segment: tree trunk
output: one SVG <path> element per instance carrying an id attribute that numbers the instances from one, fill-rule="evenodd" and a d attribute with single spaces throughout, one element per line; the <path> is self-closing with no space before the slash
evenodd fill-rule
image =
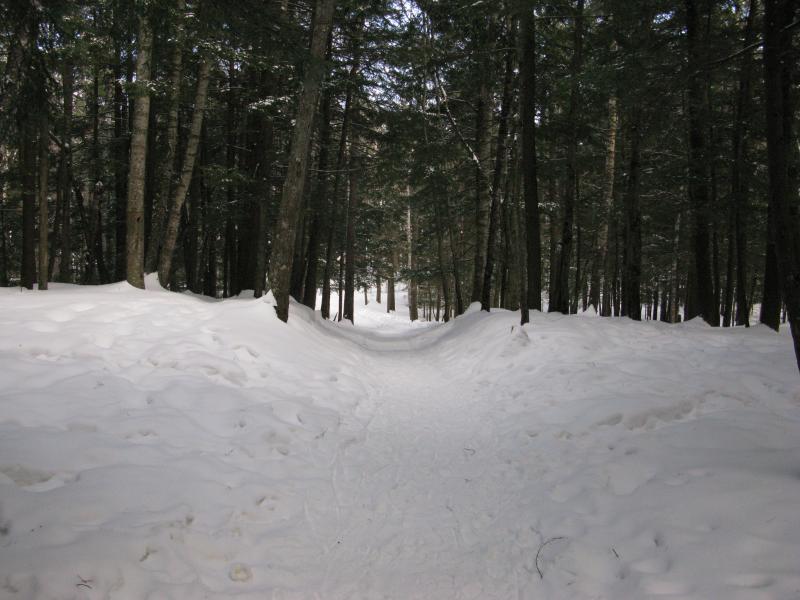
<path id="1" fill-rule="evenodd" d="M 481 47 L 481 57 L 479 61 L 479 77 L 475 127 L 475 149 L 477 160 L 475 166 L 475 245 L 471 302 L 480 302 L 482 293 L 489 225 L 490 186 L 486 171 L 491 157 L 492 97 L 490 62 L 488 58 L 489 34 L 483 25 L 480 34 L 483 40 Z"/>
<path id="2" fill-rule="evenodd" d="M 491 306 L 492 282 L 500 217 L 500 189 L 506 150 L 506 140 L 508 128 L 508 119 L 512 102 L 511 89 L 513 74 L 513 49 L 509 46 L 505 59 L 505 71 L 503 85 L 503 93 L 499 121 L 493 178 L 490 190 L 490 209 L 484 271 L 482 279 L 481 308 L 485 311 L 490 311 Z"/>
<path id="3" fill-rule="evenodd" d="M 274 145 L 274 128 L 272 119 L 265 116 L 262 119 L 261 143 L 264 147 L 258 174 L 261 179 L 261 191 L 258 203 L 258 223 L 255 234 L 254 287 L 254 294 L 257 299 L 264 294 L 267 265 L 267 250 L 268 210 L 272 196 L 272 172 L 275 152 Z"/>
<path id="4" fill-rule="evenodd" d="M 288 165 L 276 227 L 270 266 L 272 290 L 276 301 L 276 313 L 281 320 L 287 321 L 289 316 L 289 297 L 294 245 L 308 163 L 308 158 L 314 114 L 324 73 L 324 65 L 323 61 L 328 37 L 332 24 L 334 0 L 316 0 L 313 20 L 310 61 L 304 76 L 303 88 L 300 96 Z"/>
<path id="5" fill-rule="evenodd" d="M 150 67 L 152 43 L 152 32 L 147 14 L 140 16 L 139 27 L 138 54 L 136 59 L 137 93 L 134 111 L 129 165 L 126 219 L 127 228 L 126 245 L 127 262 L 126 273 L 128 283 L 133 286 L 144 289 L 144 210 L 145 172 L 150 105 Z"/>
<path id="6" fill-rule="evenodd" d="M 446 261 L 443 242 L 445 225 L 442 218 L 441 209 L 438 203 L 434 203 L 434 207 L 436 222 L 436 237 L 439 272 L 441 281 L 441 287 L 445 305 L 444 318 L 445 322 L 449 322 L 450 308 L 450 301 L 449 274 Z"/>
<path id="7" fill-rule="evenodd" d="M 183 35 L 183 14 L 186 8 L 186 0 L 176 0 L 177 23 L 175 27 L 173 45 L 170 64 L 170 74 L 167 95 L 167 117 L 165 154 L 162 160 L 161 169 L 160 189 L 155 201 L 152 219 L 152 227 L 146 262 L 146 271 L 153 272 L 159 264 L 159 253 L 162 247 L 166 222 L 172 203 L 171 193 L 177 153 L 178 133 L 178 123 L 181 81 L 182 77 Z M 162 286 L 168 283 L 162 280 Z"/>
<path id="8" fill-rule="evenodd" d="M 393 255 L 390 266 L 391 274 L 387 279 L 387 313 L 391 313 L 396 311 L 395 279 L 396 263 Z"/>
<path id="9" fill-rule="evenodd" d="M 208 60 L 203 59 L 200 64 L 194 105 L 194 109 L 179 182 L 175 189 L 164 234 L 163 246 L 159 263 L 159 280 L 165 288 L 169 283 L 172 272 L 172 262 L 179 231 L 181 213 L 191 181 L 201 136 L 204 113 L 208 92 L 210 73 L 210 65 Z"/>
<path id="10" fill-rule="evenodd" d="M 73 67 L 70 61 L 66 61 L 62 69 L 63 107 L 63 118 L 60 125 L 62 141 L 58 169 L 56 222 L 54 226 L 53 245 L 51 274 L 54 281 L 69 283 L 72 279 L 71 217 L 72 177 L 71 157 L 72 153 L 71 135 L 72 127 L 74 80 Z"/>
<path id="11" fill-rule="evenodd" d="M 711 267 L 709 259 L 710 241 L 710 226 L 712 209 L 707 182 L 710 178 L 709 161 L 709 151 L 706 132 L 709 120 L 708 101 L 709 86 L 707 67 L 708 60 L 707 37 L 702 28 L 696 0 L 685 0 L 689 81 L 687 93 L 689 124 L 689 196 L 693 212 L 693 245 L 695 268 L 694 288 L 697 304 L 687 318 L 699 315 L 711 326 L 719 326 L 719 310 L 714 295 Z M 705 7 L 708 0 L 699 0 Z"/>
<path id="12" fill-rule="evenodd" d="M 583 16 L 584 0 L 578 0 L 576 10 L 573 37 L 573 52 L 570 68 L 571 89 L 567 120 L 568 132 L 566 166 L 566 179 L 563 200 L 563 209 L 560 248 L 554 273 L 549 312 L 556 311 L 569 314 L 569 273 L 572 255 L 574 210 L 576 201 L 578 176 L 577 153 L 578 138 L 577 125 L 580 98 L 579 75 L 582 63 L 583 29 Z"/>
<path id="13" fill-rule="evenodd" d="M 35 150 L 36 130 L 30 117 L 26 117 L 19 122 L 18 129 L 20 140 L 18 154 L 22 188 L 22 251 L 20 275 L 21 286 L 32 290 L 36 279 L 36 265 L 35 250 L 36 246 L 35 231 L 36 206 L 37 202 L 36 191 L 36 157 Z"/>
<path id="14" fill-rule="evenodd" d="M 641 127 L 641 110 L 637 105 L 631 108 L 631 121 L 629 125 L 630 151 L 627 188 L 625 195 L 625 252 L 623 280 L 623 314 L 636 321 L 641 320 L 641 299 L 640 295 L 641 279 L 641 213 L 639 199 Z"/>
<path id="15" fill-rule="evenodd" d="M 800 370 L 800 232 L 797 210 L 797 190 L 793 175 L 792 160 L 795 148 L 792 128 L 795 115 L 792 93 L 792 72 L 795 65 L 790 27 L 794 21 L 797 5 L 796 0 L 766 0 L 764 20 L 764 51 L 767 157 L 769 181 L 768 191 L 770 214 L 776 244 L 778 273 L 787 309 L 789 323 L 793 339 L 797 363 Z"/>
<path id="16" fill-rule="evenodd" d="M 414 250 L 414 223 L 411 205 L 410 198 L 407 207 L 407 230 L 408 260 L 407 267 L 410 273 L 408 284 L 408 299 L 409 315 L 412 322 L 418 320 L 418 289 L 415 275 L 416 265 L 416 254 Z M 410 197 L 410 192 L 406 194 Z"/>
<path id="17" fill-rule="evenodd" d="M 735 257 L 736 267 L 736 283 L 735 287 L 736 311 L 735 321 L 737 325 L 749 327 L 749 319 L 750 307 L 747 294 L 748 280 L 748 256 L 747 227 L 749 210 L 748 203 L 749 188 L 747 179 L 748 151 L 747 136 L 748 124 L 752 108 L 751 95 L 751 85 L 753 70 L 753 57 L 751 52 L 744 52 L 741 60 L 733 137 L 733 162 L 731 174 L 731 196 L 736 253 Z M 750 0 L 744 35 L 743 48 L 750 48 L 755 37 L 754 23 L 758 5 L 757 0 Z"/>
<path id="18" fill-rule="evenodd" d="M 360 202 L 360 182 L 362 175 L 361 151 L 359 147 L 360 139 L 353 134 L 350 147 L 349 182 L 349 195 L 347 215 L 346 238 L 345 287 L 345 297 L 343 309 L 343 318 L 354 322 L 355 274 L 356 252 L 355 246 L 356 230 L 356 217 Z M 358 113 L 357 106 L 354 110 L 356 117 Z"/>
<path id="19" fill-rule="evenodd" d="M 313 212 L 309 236 L 307 259 L 307 264 L 304 287 L 303 304 L 314 310 L 316 305 L 319 253 L 324 214 L 327 210 L 328 200 L 328 158 L 331 134 L 331 112 L 332 92 L 328 88 L 323 96 L 321 103 L 317 185 L 312 203 Z"/>
<path id="20" fill-rule="evenodd" d="M 593 304 L 601 316 L 610 316 L 610 289 L 610 279 L 611 263 L 609 249 L 609 225 L 614 218 L 613 207 L 616 161 L 616 148 L 618 120 L 618 106 L 616 94 L 612 94 L 608 101 L 608 128 L 606 140 L 606 150 L 602 197 L 602 210 L 605 214 L 605 218 L 601 217 L 601 225 L 597 237 L 595 256 L 602 268 L 603 291 L 602 306 L 600 295 L 601 286 L 600 277 L 601 268 L 595 268 L 591 289 L 590 304 Z"/>
<path id="21" fill-rule="evenodd" d="M 520 114 L 522 122 L 522 169 L 525 215 L 525 248 L 526 280 L 525 293 L 520 295 L 521 303 L 521 324 L 529 323 L 529 310 L 541 310 L 541 242 L 536 143 L 536 30 L 535 18 L 532 8 L 523 1 L 520 30 L 522 47 L 520 70 Z"/>
<path id="22" fill-rule="evenodd" d="M 48 206 L 49 145 L 49 126 L 46 107 L 42 111 L 39 136 L 39 175 L 38 179 L 39 207 L 39 225 L 38 290 L 47 290 L 48 286 L 48 231 L 49 227 Z"/>

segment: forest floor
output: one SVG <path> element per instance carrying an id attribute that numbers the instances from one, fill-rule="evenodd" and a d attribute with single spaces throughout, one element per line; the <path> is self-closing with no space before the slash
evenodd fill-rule
<path id="1" fill-rule="evenodd" d="M 49 292 L 0 291 L 0 598 L 41 599 L 356 599 L 699 598 L 784 599 L 800 597 L 800 386 L 789 337 L 762 328 L 715 330 L 696 322 L 679 325 L 533 313 L 533 323 L 520 329 L 516 313 L 471 311 L 447 325 L 410 324 L 405 314 L 386 315 L 376 302 L 358 308 L 355 325 L 330 323 L 294 304 L 288 325 L 278 321 L 268 300 L 239 298 L 222 301 L 118 284 L 96 288 L 56 285 Z"/>

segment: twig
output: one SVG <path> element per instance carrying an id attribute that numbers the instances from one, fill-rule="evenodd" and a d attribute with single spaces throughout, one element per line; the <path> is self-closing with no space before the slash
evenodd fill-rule
<path id="1" fill-rule="evenodd" d="M 539 557 L 544 547 L 552 542 L 565 539 L 565 536 L 560 536 L 554 537 L 548 539 L 542 543 L 537 551 L 535 559 L 535 564 L 538 574 L 540 575 L 540 579 L 543 579 L 543 573 L 539 565 Z"/>

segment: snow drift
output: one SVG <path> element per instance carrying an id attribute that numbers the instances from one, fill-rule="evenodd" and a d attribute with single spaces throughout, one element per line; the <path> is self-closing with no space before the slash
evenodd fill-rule
<path id="1" fill-rule="evenodd" d="M 338 326 L 295 304 L 289 324 L 278 322 L 268 299 L 237 298 L 224 301 L 116 285 L 93 288 L 55 285 L 50 292 L 0 291 L 0 597 L 13 599 L 174 598 L 312 598 L 792 598 L 800 594 L 800 390 L 789 338 L 761 328 L 717 330 L 691 323 L 682 326 L 534 313 L 532 324 L 520 329 L 514 312 L 472 312 L 443 327 L 412 326 L 373 303 L 359 308 L 355 327 Z"/>

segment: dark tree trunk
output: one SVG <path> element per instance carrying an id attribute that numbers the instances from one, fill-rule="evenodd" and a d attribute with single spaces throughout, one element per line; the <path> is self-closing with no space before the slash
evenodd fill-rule
<path id="1" fill-rule="evenodd" d="M 201 137 L 203 120 L 210 76 L 210 61 L 203 59 L 200 64 L 192 120 L 183 160 L 180 178 L 171 200 L 159 263 L 159 280 L 165 287 L 169 284 L 172 273 L 173 256 L 177 242 L 180 226 L 181 214 L 191 182 Z"/>
<path id="2" fill-rule="evenodd" d="M 582 63 L 583 29 L 583 16 L 584 0 L 578 0 L 576 9 L 573 36 L 573 53 L 570 66 L 571 91 L 567 119 L 568 132 L 566 166 L 566 179 L 563 197 L 561 236 L 557 261 L 555 266 L 549 311 L 557 311 L 565 314 L 569 314 L 569 277 L 572 252 L 574 216 L 578 179 L 577 151 L 578 139 L 577 124 L 580 98 L 579 75 Z"/>
<path id="3" fill-rule="evenodd" d="M 258 176 L 260 180 L 260 196 L 257 202 L 257 225 L 254 236 L 255 241 L 254 246 L 255 255 L 254 264 L 255 271 L 254 276 L 254 292 L 256 299 L 264 294 L 267 268 L 267 252 L 268 210 L 272 196 L 272 173 L 275 153 L 274 144 L 274 126 L 271 118 L 263 116 L 261 123 L 261 143 L 263 150 L 258 170 Z"/>
<path id="4" fill-rule="evenodd" d="M 35 225 L 37 197 L 36 192 L 36 135 L 37 131 L 30 117 L 26 117 L 19 122 L 18 129 L 20 140 L 18 154 L 22 188 L 22 256 L 20 272 L 21 276 L 21 286 L 32 290 L 36 279 L 36 267 L 35 250 L 36 246 Z"/>
<path id="5" fill-rule="evenodd" d="M 748 206 L 748 197 L 749 189 L 746 173 L 748 162 L 748 146 L 747 131 L 751 108 L 751 85 L 753 66 L 752 52 L 744 52 L 741 61 L 733 137 L 733 162 L 731 176 L 731 196 L 736 253 L 735 257 L 736 265 L 736 314 L 735 321 L 737 325 L 749 326 L 750 306 L 747 293 L 748 279 L 748 247 L 747 224 L 749 211 Z M 743 43 L 743 48 L 750 48 L 755 37 L 754 21 L 758 5 L 757 0 L 750 0 Z"/>
<path id="6" fill-rule="evenodd" d="M 126 210 L 127 164 L 129 148 L 127 133 L 127 100 L 123 92 L 122 79 L 122 48 L 118 46 L 115 50 L 114 77 L 114 135 L 113 146 L 115 203 L 114 207 L 115 225 L 114 280 L 119 281 L 126 279 L 126 246 L 125 242 L 126 228 Z M 115 27 L 119 27 L 117 22 L 118 16 L 115 10 Z"/>
<path id="7" fill-rule="evenodd" d="M 345 284 L 345 296 L 343 310 L 343 318 L 354 323 L 355 275 L 356 251 L 355 247 L 356 229 L 356 217 L 360 201 L 360 180 L 362 176 L 361 171 L 362 166 L 360 150 L 358 146 L 360 141 L 357 136 L 353 136 L 350 149 L 349 184 L 349 196 L 347 216 L 346 241 Z"/>
<path id="8" fill-rule="evenodd" d="M 296 118 L 286 178 L 284 184 L 280 208 L 276 224 L 270 267 L 272 291 L 276 300 L 276 311 L 280 320 L 287 321 L 289 314 L 289 297 L 295 240 L 303 195 L 303 187 L 305 183 L 314 114 L 325 69 L 323 62 L 327 40 L 332 24 L 334 5 L 333 0 L 317 0 L 314 12 L 310 56 L 310 61 L 306 70 Z"/>
<path id="9" fill-rule="evenodd" d="M 694 292 L 697 303 L 686 318 L 701 316 L 711 326 L 719 326 L 719 315 L 718 304 L 714 298 L 711 264 L 709 258 L 712 209 L 708 186 L 710 174 L 709 163 L 709 151 L 706 132 L 709 120 L 708 101 L 709 86 L 707 67 L 709 60 L 707 48 L 708 40 L 697 5 L 699 1 L 707 10 L 709 0 L 685 0 L 689 81 L 687 93 L 689 122 L 689 194 L 693 217 L 693 243 L 695 279 Z"/>
<path id="10" fill-rule="evenodd" d="M 436 237 L 439 272 L 441 281 L 441 287 L 445 305 L 444 320 L 448 323 L 450 316 L 450 301 L 449 274 L 444 248 L 444 233 L 445 225 L 442 218 L 441 209 L 438 203 L 434 203 L 434 207 L 436 222 Z"/>
<path id="11" fill-rule="evenodd" d="M 49 228 L 48 205 L 49 145 L 49 125 L 46 107 L 43 107 L 40 120 L 39 141 L 39 164 L 38 185 L 39 225 L 38 290 L 48 290 L 48 236 Z"/>
<path id="12" fill-rule="evenodd" d="M 506 140 L 508 128 L 508 120 L 512 99 L 512 92 L 511 87 L 513 75 L 513 52 L 510 47 L 505 56 L 505 71 L 503 85 L 503 93 L 499 120 L 495 161 L 490 196 L 490 209 L 484 271 L 482 279 L 481 309 L 488 312 L 491 307 L 492 281 L 495 259 L 500 216 L 500 189 L 506 150 Z"/>
<path id="13" fill-rule="evenodd" d="M 418 320 L 418 287 L 415 274 L 417 258 L 414 245 L 415 241 L 414 232 L 415 226 L 410 199 L 407 208 L 407 232 L 408 258 L 407 267 L 410 273 L 408 284 L 408 299 L 409 317 L 412 322 Z M 410 192 L 406 193 L 410 198 Z"/>
<path id="14" fill-rule="evenodd" d="M 791 25 L 795 20 L 797 9 L 797 0 L 766 0 L 764 20 L 764 51 L 767 151 L 769 183 L 768 192 L 771 223 L 775 241 L 779 279 L 787 309 L 789 323 L 792 334 L 797 362 L 800 369 L 800 225 L 798 221 L 797 190 L 791 161 L 794 155 L 794 140 L 792 128 L 795 116 L 792 92 L 792 73 L 796 58 L 793 51 Z"/>
<path id="15" fill-rule="evenodd" d="M 489 163 L 491 159 L 492 83 L 488 57 L 489 35 L 486 24 L 479 25 L 481 40 L 481 57 L 479 61 L 479 79 L 475 119 L 475 151 L 476 155 L 475 174 L 475 245 L 471 302 L 481 302 L 489 225 L 490 184 L 487 173 Z"/>
<path id="16" fill-rule="evenodd" d="M 597 242 L 595 250 L 595 260 L 598 264 L 594 267 L 589 302 L 593 305 L 601 316 L 610 316 L 610 292 L 609 287 L 611 265 L 609 260 L 610 254 L 608 250 L 609 242 L 609 225 L 613 219 L 613 205 L 616 162 L 616 148 L 618 117 L 617 96 L 612 94 L 608 101 L 608 130 L 606 136 L 606 150 L 603 185 L 603 198 L 600 218 L 601 224 L 597 236 Z M 604 288 L 601 300 L 601 274 Z"/>
<path id="17" fill-rule="evenodd" d="M 177 20 L 174 32 L 173 46 L 171 51 L 169 83 L 166 95 L 167 116 L 165 153 L 161 161 L 159 191 L 154 200 L 150 239 L 146 260 L 146 270 L 151 273 L 158 268 L 161 249 L 173 198 L 171 194 L 177 154 L 180 92 L 182 76 L 183 38 L 183 14 L 186 8 L 185 0 L 175 0 Z M 168 280 L 160 278 L 162 285 L 168 285 Z"/>
<path id="18" fill-rule="evenodd" d="M 640 296 L 642 259 L 641 254 L 642 241 L 641 234 L 641 214 L 639 198 L 641 127 L 641 110 L 637 107 L 632 107 L 629 127 L 630 151 L 627 188 L 625 192 L 625 252 L 623 280 L 623 314 L 634 320 L 641 320 L 641 300 Z"/>
<path id="19" fill-rule="evenodd" d="M 529 310 L 541 310 L 541 242 L 536 143 L 536 26 L 532 8 L 527 3 L 521 2 L 522 8 L 520 31 L 522 48 L 520 70 L 520 114 L 522 122 L 522 171 L 525 214 L 525 243 L 526 263 L 525 293 L 520 295 L 521 301 L 521 324 L 529 323 Z"/>
<path id="20" fill-rule="evenodd" d="M 313 310 L 315 309 L 317 292 L 317 277 L 320 246 L 324 214 L 327 210 L 328 200 L 328 158 L 331 134 L 331 110 L 332 94 L 329 88 L 324 94 L 321 103 L 317 185 L 312 202 L 312 219 L 309 235 L 306 273 L 304 286 L 303 303 Z"/>

